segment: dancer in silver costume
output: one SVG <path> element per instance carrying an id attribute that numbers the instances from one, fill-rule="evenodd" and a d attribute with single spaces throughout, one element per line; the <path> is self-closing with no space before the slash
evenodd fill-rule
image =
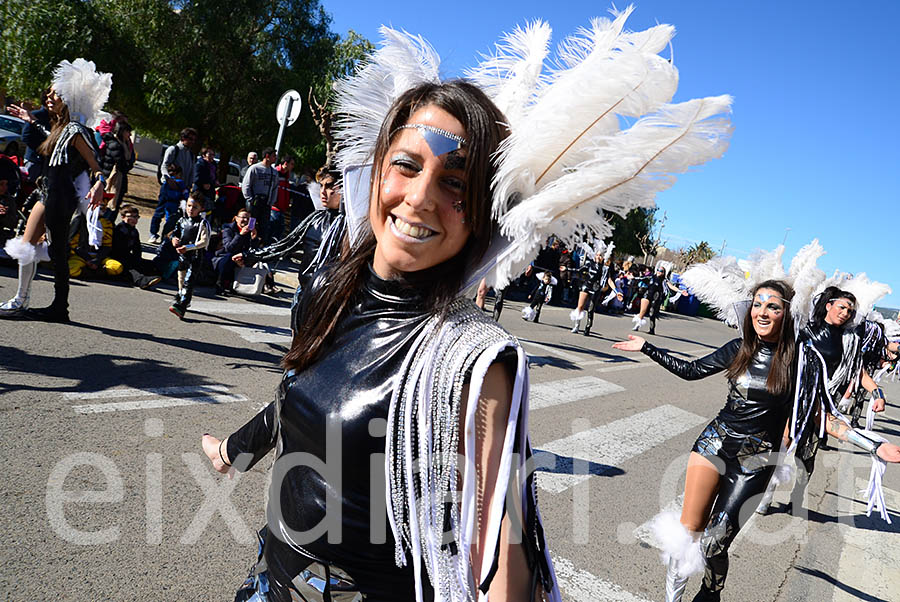
<path id="1" fill-rule="evenodd" d="M 756 286 L 752 293 L 752 302 L 743 324 L 743 338 L 733 340 L 708 356 L 690 362 L 671 356 L 636 336 L 629 336 L 630 341 L 613 344 L 614 348 L 627 351 L 640 351 L 679 377 L 693 381 L 725 370 L 729 384 L 727 404 L 703 431 L 693 446 L 687 469 L 683 507 L 680 519 L 672 513 L 664 513 L 655 518 L 654 529 L 668 558 L 666 585 L 666 602 L 680 602 L 690 573 L 705 570 L 702 586 L 693 602 L 718 601 L 724 586 L 729 566 L 728 549 L 763 494 L 776 466 L 776 457 L 790 417 L 794 397 L 795 345 L 793 323 L 787 310 L 794 293 L 784 281 L 768 280 Z M 900 462 L 900 448 L 890 444 L 879 444 L 854 431 L 828 413 L 827 430 L 839 439 L 849 441 L 887 461 Z M 801 428 L 798 432 L 808 440 L 810 430 Z"/>

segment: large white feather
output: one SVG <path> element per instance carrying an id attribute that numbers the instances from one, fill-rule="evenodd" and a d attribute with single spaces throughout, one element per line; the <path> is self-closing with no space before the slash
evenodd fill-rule
<path id="1" fill-rule="evenodd" d="M 480 87 L 493 101 L 504 114 L 510 127 L 515 130 L 525 113 L 526 107 L 534 102 L 536 92 L 541 86 L 541 78 L 545 59 L 548 55 L 551 32 L 550 24 L 537 20 L 522 28 L 518 27 L 510 33 L 503 34 L 494 54 L 486 55 L 478 66 L 466 71 L 466 78 Z"/>
<path id="2" fill-rule="evenodd" d="M 657 113 L 641 119 L 629 129 L 607 137 L 599 144 L 587 149 L 591 156 L 507 211 L 500 219 L 501 231 L 511 242 L 513 249 L 496 276 L 496 285 L 502 286 L 528 262 L 545 239 L 551 234 L 570 241 L 578 231 L 587 230 L 599 238 L 608 238 L 612 229 L 603 218 L 603 211 L 609 211 L 623 215 L 635 207 L 652 207 L 656 193 L 671 186 L 675 179 L 673 175 L 725 153 L 731 129 L 722 115 L 730 109 L 730 96 L 719 96 L 666 106 Z M 501 161 L 515 161 L 501 152 Z"/>
<path id="3" fill-rule="evenodd" d="M 794 290 L 794 297 L 791 303 L 790 311 L 795 323 L 797 333 L 805 325 L 812 311 L 814 295 L 819 284 L 826 279 L 826 274 L 816 264 L 818 259 L 826 253 L 820 243 L 815 239 L 800 249 L 791 262 L 788 274 L 788 280 Z"/>
<path id="4" fill-rule="evenodd" d="M 717 317 L 732 326 L 738 327 L 740 318 L 735 311 L 735 305 L 747 300 L 750 294 L 748 283 L 744 271 L 739 267 L 735 258 L 730 256 L 718 256 L 705 263 L 692 265 L 681 276 L 682 280 L 698 298 L 715 310 Z"/>
<path id="5" fill-rule="evenodd" d="M 630 6 L 613 20 L 593 19 L 590 29 L 582 29 L 562 42 L 557 52 L 558 69 L 549 73 L 547 85 L 540 88 L 536 101 L 501 148 L 502 161 L 495 178 L 495 213 L 502 213 L 511 198 L 527 197 L 554 180 L 570 167 L 583 161 L 593 154 L 588 148 L 595 147 L 620 129 L 619 116 L 641 116 L 656 110 L 671 99 L 677 87 L 677 69 L 656 54 L 663 40 L 668 41 L 675 30 L 669 25 L 656 25 L 652 34 L 640 36 L 623 32 L 625 21 L 632 11 Z"/>
<path id="6" fill-rule="evenodd" d="M 98 72 L 95 63 L 81 58 L 77 58 L 71 62 L 63 59 L 53 71 L 52 84 L 53 88 L 65 102 L 72 119 L 92 128 L 99 123 L 98 116 L 101 110 L 108 100 L 112 85 L 112 74 Z"/>
<path id="7" fill-rule="evenodd" d="M 380 30 L 382 37 L 381 46 L 353 77 L 335 83 L 337 115 L 334 125 L 334 134 L 338 148 L 336 160 L 341 169 L 370 162 L 379 130 L 393 102 L 405 91 L 423 82 L 439 82 L 440 58 L 430 44 L 420 36 L 382 26 Z"/>

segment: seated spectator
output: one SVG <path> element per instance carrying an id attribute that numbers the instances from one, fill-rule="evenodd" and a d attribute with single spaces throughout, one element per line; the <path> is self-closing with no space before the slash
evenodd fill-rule
<path id="1" fill-rule="evenodd" d="M 71 253 L 68 263 L 71 277 L 80 277 L 116 276 L 122 273 L 124 268 L 122 263 L 109 257 L 112 249 L 113 230 L 112 223 L 104 217 L 105 207 L 101 207 L 97 212 L 101 215 L 97 218 L 98 226 L 103 229 L 100 237 L 99 246 L 92 246 L 88 232 L 89 222 L 88 216 L 81 214 L 72 223 L 70 230 L 70 245 Z"/>
<path id="2" fill-rule="evenodd" d="M 244 264 L 242 260 L 236 261 L 234 256 L 239 256 L 249 250 L 258 248 L 262 242 L 255 228 L 249 228 L 250 213 L 243 207 L 235 216 L 233 221 L 222 228 L 222 245 L 216 252 L 212 262 L 217 275 L 216 286 L 216 293 L 220 295 L 233 292 L 233 283 L 236 266 Z"/>
<path id="3" fill-rule="evenodd" d="M 122 220 L 114 227 L 112 246 L 110 257 L 124 266 L 124 274 L 134 285 L 144 287 L 152 280 L 152 275 L 156 271 L 151 261 L 143 259 L 140 235 L 136 227 L 140 216 L 137 207 L 126 203 L 120 210 Z"/>
<path id="4" fill-rule="evenodd" d="M 180 216 L 180 205 L 188 196 L 188 191 L 185 182 L 182 178 L 182 169 L 177 163 L 172 163 L 165 165 L 169 176 L 161 185 L 157 207 L 151 219 L 149 244 L 158 244 L 162 242 L 162 238 L 158 234 L 160 222 L 164 214 L 166 219 L 162 233 L 163 237 L 173 230 Z"/>

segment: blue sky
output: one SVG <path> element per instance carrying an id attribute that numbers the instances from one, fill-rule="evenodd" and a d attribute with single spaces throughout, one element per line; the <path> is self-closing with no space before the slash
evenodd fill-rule
<path id="1" fill-rule="evenodd" d="M 830 0 L 717 2 L 638 1 L 627 28 L 640 30 L 659 22 L 675 25 L 674 58 L 681 75 L 676 100 L 727 93 L 734 96 L 732 121 L 736 129 L 726 156 L 680 178 L 673 188 L 657 196 L 658 216 L 667 215 L 662 237 L 672 249 L 704 239 L 724 253 L 744 257 L 756 248 L 772 249 L 786 239 L 786 265 L 800 247 L 817 236 L 827 253 L 818 263 L 826 271 L 866 272 L 870 278 L 889 283 L 895 291 L 879 304 L 900 308 L 900 71 L 896 27 L 900 19 L 900 2 L 888 0 L 850 4 Z M 477 61 L 479 53 L 491 50 L 500 33 L 538 17 L 551 24 L 556 42 L 596 16 L 606 16 L 611 3 L 579 1 L 545 1 L 424 3 L 324 0 L 325 9 L 333 15 L 333 30 L 343 34 L 350 28 L 376 42 L 381 23 L 423 35 L 440 53 L 445 76 L 456 76 Z"/>

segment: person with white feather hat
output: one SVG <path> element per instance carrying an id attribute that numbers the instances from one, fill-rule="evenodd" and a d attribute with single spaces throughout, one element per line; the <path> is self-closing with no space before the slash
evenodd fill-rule
<path id="1" fill-rule="evenodd" d="M 54 322 L 68 322 L 69 271 L 68 266 L 68 233 L 70 221 L 76 209 L 86 213 L 91 208 L 91 218 L 96 222 L 103 199 L 105 179 L 98 161 L 98 151 L 91 128 L 97 121 L 101 110 L 108 98 L 112 83 L 112 75 L 98 72 L 93 62 L 78 58 L 71 62 L 64 60 L 55 68 L 46 106 L 51 116 L 51 129 L 38 152 L 48 159 L 40 186 L 41 198 L 31 211 L 22 237 L 7 241 L 5 251 L 19 262 L 18 288 L 15 296 L 0 306 L 0 317 L 33 319 Z M 51 260 L 54 266 L 54 299 L 47 308 L 29 309 L 31 283 L 37 270 L 37 262 Z M 32 118 L 27 110 L 11 104 L 10 110 L 13 115 L 30 122 Z M 40 242 L 46 233 L 50 243 Z"/>
<path id="2" fill-rule="evenodd" d="M 631 8 L 610 19 L 598 19 L 562 43 L 551 74 L 541 74 L 548 51 L 550 27 L 539 21 L 505 36 L 496 53 L 467 75 L 473 83 L 441 81 L 438 55 L 422 38 L 382 27 L 385 42 L 355 76 L 337 85 L 338 164 L 343 168 L 347 231 L 342 259 L 317 276 L 303 294 L 277 400 L 226 440 L 203 436 L 202 446 L 216 470 L 227 472 L 232 464 L 244 470 L 274 448 L 276 452 L 263 557 L 244 592 L 255 599 L 286 600 L 298 592 L 310 600 L 345 600 L 561 601 L 536 501 L 534 475 L 528 471 L 528 363 L 520 343 L 479 310 L 464 294 L 483 279 L 500 291 L 532 258 L 548 235 L 570 238 L 586 229 L 600 238 L 610 234 L 602 213 L 652 205 L 654 193 L 672 184 L 672 174 L 721 155 L 727 146 L 729 97 L 713 97 L 669 105 L 677 83 L 677 70 L 659 55 L 675 30 L 662 24 L 640 33 L 623 29 Z M 336 471 L 295 466 L 295 451 L 338 465 Z M 327 433 L 339 433 L 336 460 Z M 640 118 L 625 130 L 620 116 Z M 321 523 L 341 537 L 325 537 Z"/>
<path id="3" fill-rule="evenodd" d="M 622 300 L 622 293 L 616 290 L 615 283 L 611 274 L 613 243 L 606 245 L 602 243 L 593 249 L 588 249 L 594 253 L 585 255 L 580 269 L 581 281 L 577 306 L 570 314 L 570 318 L 573 323 L 572 333 L 579 333 L 581 320 L 586 317 L 587 319 L 584 329 L 584 336 L 589 336 L 593 322 L 594 314 L 601 305 L 603 295 L 610 291 Z"/>
<path id="4" fill-rule="evenodd" d="M 703 582 L 694 602 L 719 601 L 729 567 L 727 550 L 748 518 L 779 477 L 775 466 L 796 451 L 799 458 L 816 445 L 816 421 L 829 432 L 870 452 L 875 463 L 900 462 L 900 447 L 876 441 L 843 425 L 835 407 L 816 406 L 809 400 L 809 390 L 817 390 L 816 370 L 804 368 L 809 346 L 796 340 L 795 328 L 805 326 L 814 291 L 825 276 L 814 264 L 824 251 L 815 241 L 799 251 L 786 274 L 781 263 L 783 246 L 772 252 L 757 252 L 742 270 L 733 257 L 722 257 L 690 268 L 681 277 L 696 295 L 710 305 L 726 323 L 741 328 L 742 336 L 705 357 L 689 362 L 670 355 L 634 335 L 612 347 L 627 351 L 641 351 L 681 378 L 698 379 L 725 370 L 730 385 L 726 405 L 695 441 L 688 464 L 682 513 L 662 512 L 654 519 L 652 529 L 661 546 L 666 567 L 666 602 L 680 602 L 689 576 L 704 570 Z M 788 433 L 791 441 L 782 447 Z"/>

